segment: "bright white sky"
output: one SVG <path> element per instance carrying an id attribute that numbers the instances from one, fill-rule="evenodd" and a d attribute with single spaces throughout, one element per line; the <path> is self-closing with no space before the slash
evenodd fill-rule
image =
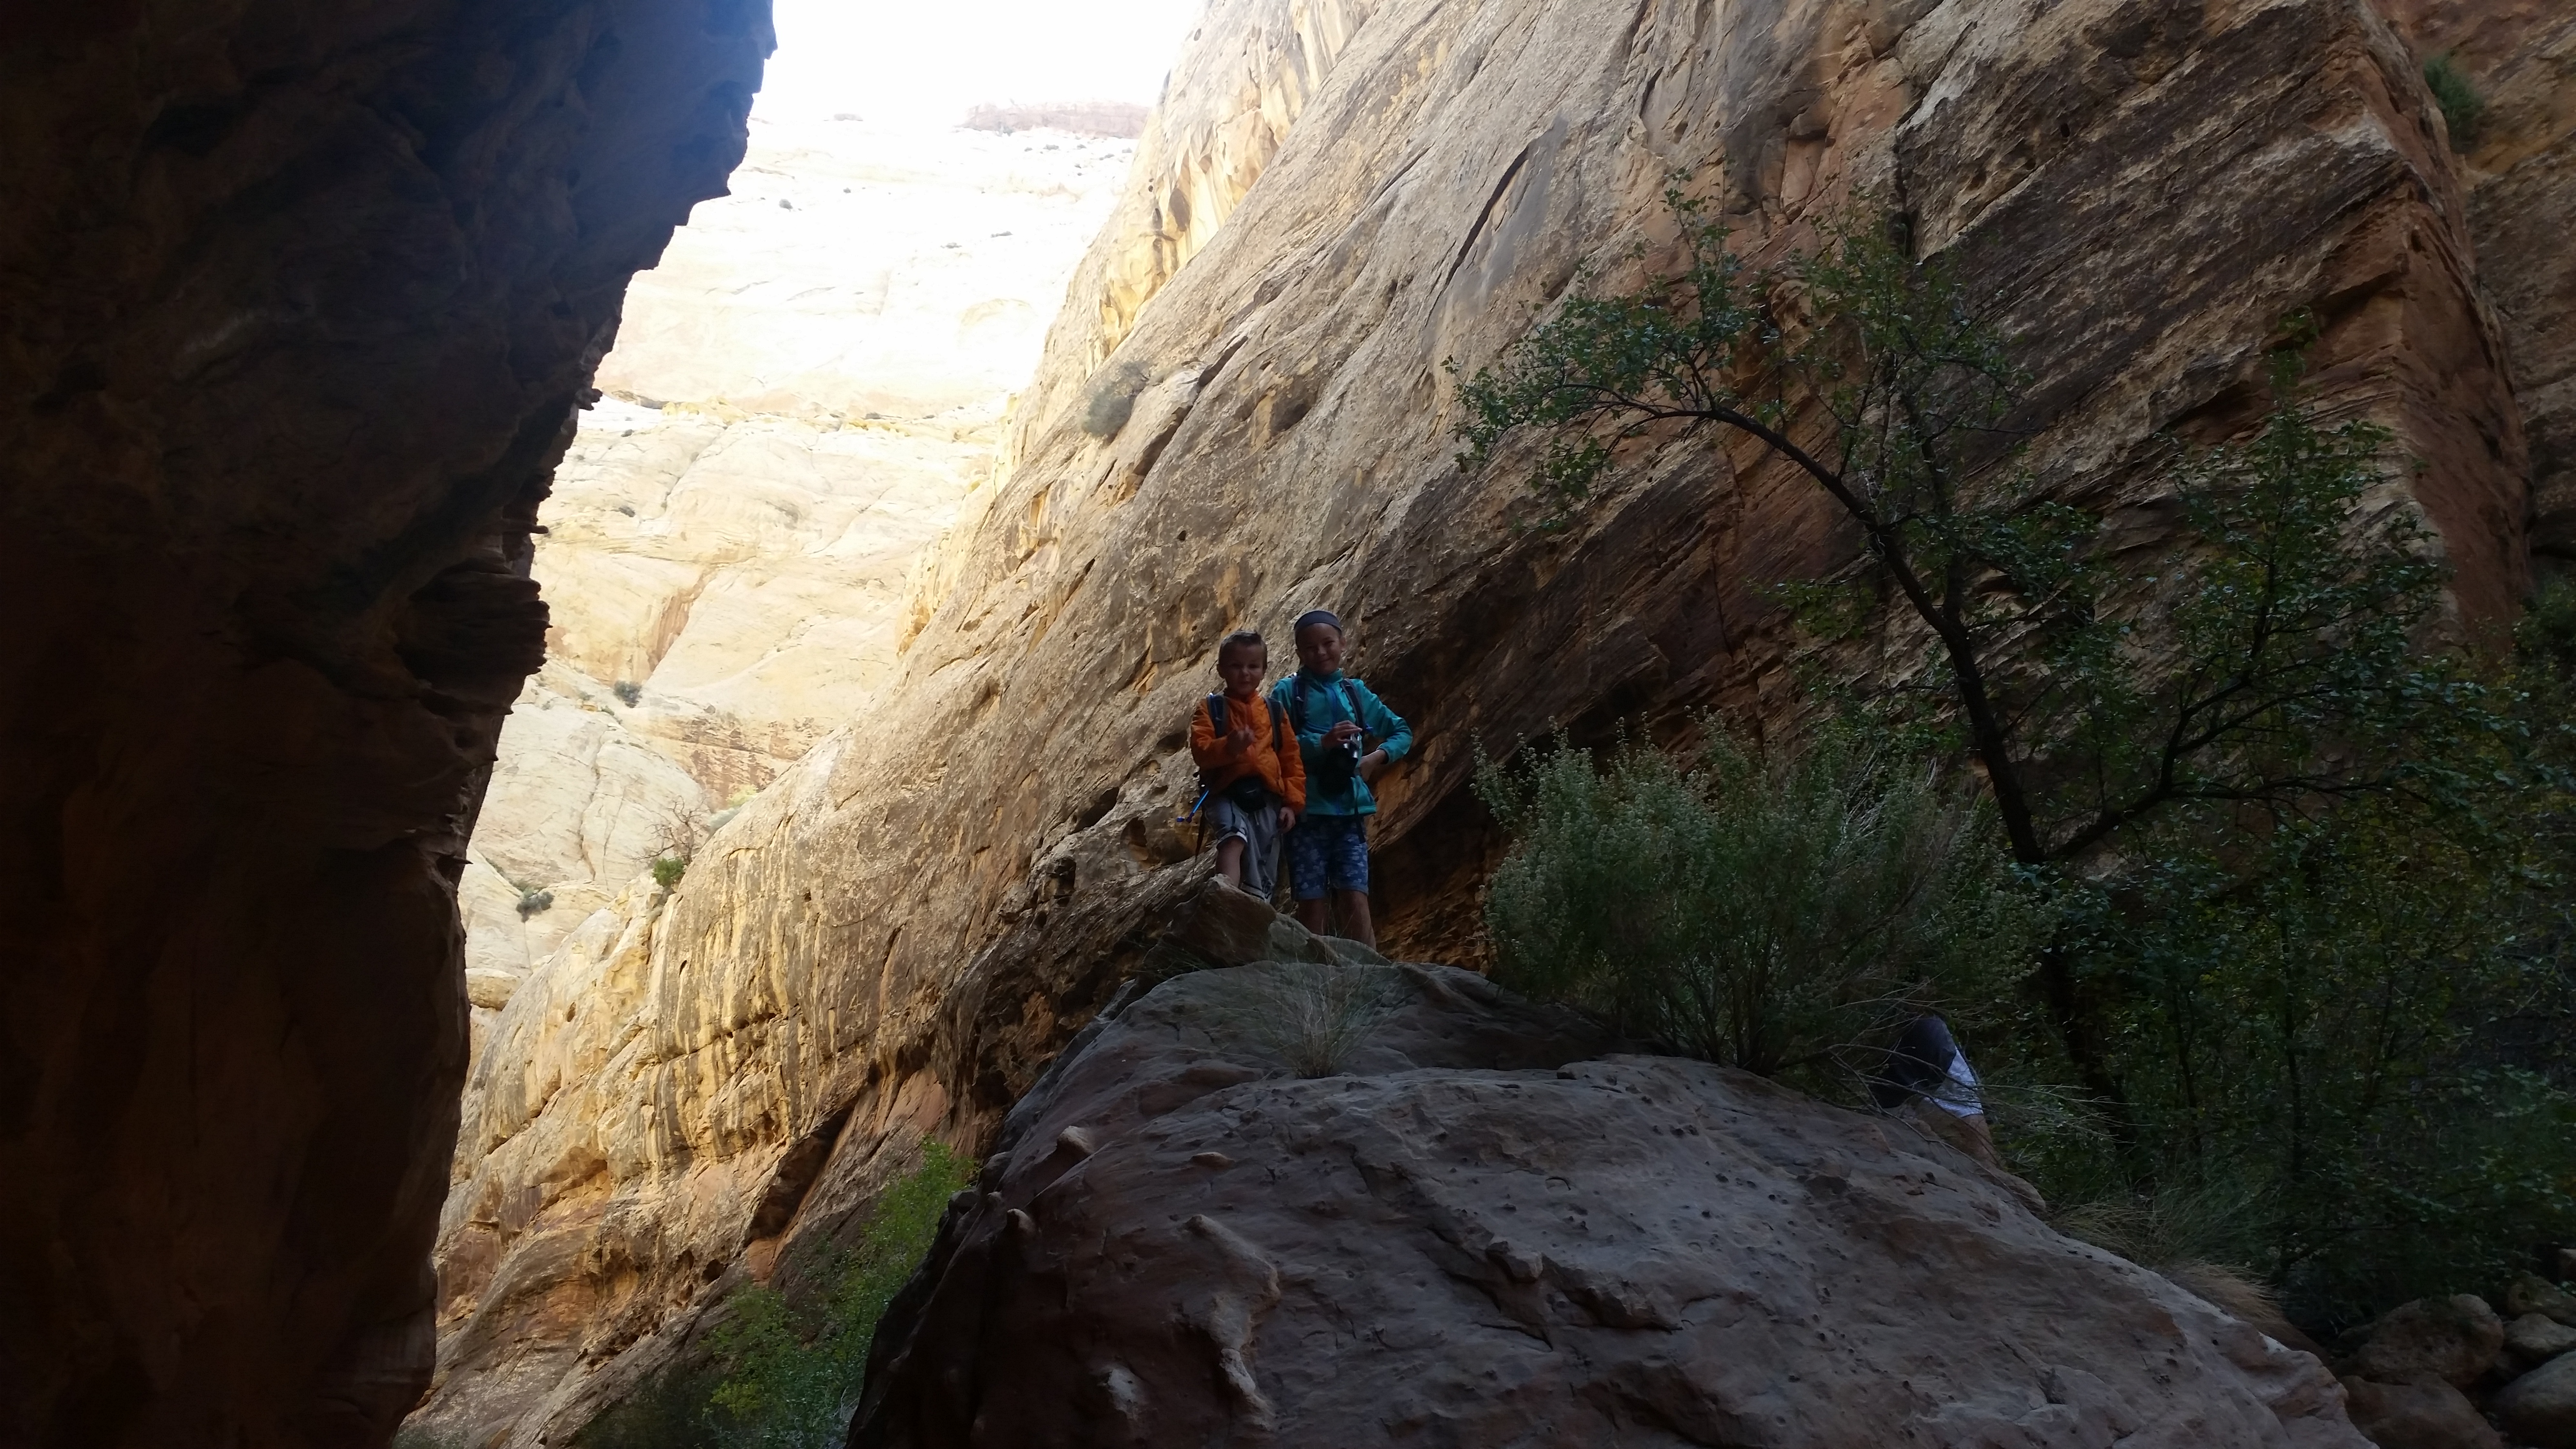
<path id="1" fill-rule="evenodd" d="M 773 0 L 778 49 L 771 58 L 756 112 L 781 121 L 853 113 L 872 120 L 954 124 L 977 102 L 1111 100 L 1151 102 L 1205 0 Z"/>

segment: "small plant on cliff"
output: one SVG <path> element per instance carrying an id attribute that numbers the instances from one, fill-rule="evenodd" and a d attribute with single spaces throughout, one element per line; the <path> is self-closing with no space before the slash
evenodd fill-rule
<path id="1" fill-rule="evenodd" d="M 2487 103 L 2474 83 L 2448 51 L 2426 57 L 2422 64 L 2423 77 L 2445 121 L 2450 143 L 2455 150 L 2467 151 L 2474 145 Z"/>
<path id="2" fill-rule="evenodd" d="M 948 1200 L 970 1180 L 974 1165 L 934 1140 L 923 1140 L 921 1167 L 884 1190 L 855 1248 L 835 1255 L 822 1267 L 820 1291 L 801 1304 L 767 1285 L 744 1289 L 729 1302 L 730 1319 L 709 1336 L 724 1375 L 710 1397 L 714 1416 L 729 1427 L 725 1444 L 774 1449 L 839 1449 L 861 1392 L 874 1332 L 885 1311 L 929 1250 Z"/>
<path id="3" fill-rule="evenodd" d="M 621 703 L 631 708 L 639 703 L 642 691 L 641 685 L 634 681 L 621 679 L 611 684 L 611 692 Z"/>
<path id="4" fill-rule="evenodd" d="M 653 877 L 657 884 L 666 891 L 674 888 L 683 879 L 690 863 L 686 855 L 670 854 L 661 856 L 654 860 L 651 868 Z"/>
<path id="5" fill-rule="evenodd" d="M 1132 413 L 1135 401 L 1149 382 L 1148 370 L 1140 364 L 1131 361 L 1120 363 L 1103 371 L 1092 380 L 1082 404 L 1081 428 L 1088 434 L 1104 441 L 1113 438 L 1125 425 Z"/>
<path id="6" fill-rule="evenodd" d="M 1915 762 L 1834 733 L 1801 752 L 1755 753 L 1716 730 L 1695 770 L 1648 746 L 1624 742 L 1604 760 L 1560 744 L 1507 767 L 1486 762 L 1477 786 L 1514 841 L 1488 892 L 1486 918 L 1503 980 L 1535 995 L 1590 1005 L 1628 1032 L 1762 1075 L 1792 1074 L 1825 1084 L 1836 1049 L 1921 1011 L 1991 999 L 2029 934 L 2006 885 L 1989 813 Z"/>
<path id="7" fill-rule="evenodd" d="M 517 913 L 523 921 L 552 908 L 554 900 L 550 892 L 541 888 L 527 888 L 522 891 L 516 906 Z"/>

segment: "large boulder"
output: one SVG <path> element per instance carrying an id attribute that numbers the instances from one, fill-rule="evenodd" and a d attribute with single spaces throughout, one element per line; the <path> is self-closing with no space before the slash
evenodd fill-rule
<path id="1" fill-rule="evenodd" d="M 1179 976 L 1100 1024 L 1013 1113 L 979 1186 L 955 1201 L 931 1258 L 880 1329 L 869 1394 L 851 1441 L 870 1449 L 1211 1443 L 1257 1436 L 1274 1443 L 1870 1445 L 2361 1445 L 2326 1369 L 2149 1272 L 2049 1230 L 1992 1171 L 1902 1122 L 1834 1108 L 1741 1073 L 1693 1061 L 1593 1054 L 1598 1032 L 1456 969 L 1267 963 Z M 1330 1077 L 1294 1074 L 1304 1042 L 1282 1020 L 1356 1024 Z"/>
<path id="2" fill-rule="evenodd" d="M 2372 1326 L 2368 1338 L 2345 1367 L 2353 1376 L 2390 1384 L 2437 1381 L 2463 1388 L 2478 1381 L 2495 1364 L 2505 1342 L 2505 1327 L 2493 1308 L 2475 1294 L 2415 1300 L 2390 1311 Z"/>
<path id="3" fill-rule="evenodd" d="M 2576 1329 L 2540 1313 L 2523 1313 L 2506 1325 L 2504 1344 L 2507 1353 L 2517 1364 L 2528 1367 L 2576 1350 Z"/>
<path id="4" fill-rule="evenodd" d="M 2517 1275 L 2506 1285 L 2502 1300 L 2505 1312 L 2515 1318 L 2537 1313 L 2561 1324 L 2576 1326 L 2576 1295 L 2532 1273 L 2526 1272 Z"/>
<path id="5" fill-rule="evenodd" d="M 2397 1385 L 2347 1377 L 2348 1411 L 2354 1424 L 2378 1449 L 2503 1449 L 2504 1440 L 2459 1389 L 2437 1379 Z"/>
<path id="6" fill-rule="evenodd" d="M 2491 1407 L 2498 1422 L 2520 1442 L 2538 1449 L 2576 1449 L 2576 1352 L 2555 1359 L 2513 1381 L 2495 1397 Z"/>

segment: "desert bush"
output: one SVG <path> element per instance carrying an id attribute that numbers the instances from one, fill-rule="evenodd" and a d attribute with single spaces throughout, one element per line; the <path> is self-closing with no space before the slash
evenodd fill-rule
<path id="1" fill-rule="evenodd" d="M 523 889 L 516 905 L 517 913 L 523 921 L 551 909 L 554 902 L 551 892 L 540 888 Z"/>
<path id="2" fill-rule="evenodd" d="M 1831 732 L 1804 750 L 1753 753 L 1718 729 L 1693 769 L 1648 746 L 1625 742 L 1604 759 L 1558 743 L 1510 767 L 1486 763 L 1477 786 L 1513 840 L 1489 888 L 1485 915 L 1502 979 L 1529 994 L 1588 1005 L 1628 1031 L 1693 1055 L 1767 1075 L 1793 1073 L 1826 1083 L 1836 1050 L 1940 1005 L 1978 1007 L 2027 965 L 2028 920 L 2009 891 L 1988 815 L 1926 766 Z"/>
<path id="3" fill-rule="evenodd" d="M 651 869 L 656 884 L 666 890 L 673 889 L 684 877 L 690 863 L 688 856 L 672 854 L 660 856 L 653 861 Z"/>
<path id="4" fill-rule="evenodd" d="M 639 703 L 642 690 L 641 684 L 635 681 L 621 679 L 611 684 L 611 692 L 621 703 L 631 708 Z"/>
<path id="5" fill-rule="evenodd" d="M 2457 150 L 2466 151 L 2474 145 L 2485 108 L 2485 100 L 2473 82 L 2449 52 L 2426 57 L 2422 63 L 2423 78 L 2445 120 L 2451 145 Z"/>
<path id="6" fill-rule="evenodd" d="M 1392 968 L 1285 962 L 1252 967 L 1234 977 L 1224 1010 L 1231 1023 L 1301 1078 L 1319 1078 L 1338 1074 L 1355 1051 L 1405 1002 L 1409 993 Z"/>
<path id="7" fill-rule="evenodd" d="M 1135 401 L 1149 382 L 1148 370 L 1136 362 L 1124 362 L 1103 371 L 1092 380 L 1082 405 L 1081 427 L 1088 434 L 1104 441 L 1113 438 L 1125 425 L 1132 413 Z"/>

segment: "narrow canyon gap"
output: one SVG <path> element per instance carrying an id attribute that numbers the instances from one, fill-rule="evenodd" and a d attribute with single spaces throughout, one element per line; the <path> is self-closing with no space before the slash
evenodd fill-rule
<path id="1" fill-rule="evenodd" d="M 467 1049 L 454 889 L 503 712 L 542 655 L 545 611 L 527 574 L 529 531 L 634 271 L 651 263 L 695 200 L 722 193 L 772 39 L 765 0 L 323 0 L 11 7 L 0 31 L 0 760 L 0 973 L 9 999 L 0 1063 L 0 1440 L 11 1444 L 345 1446 L 382 1444 L 427 1381 L 432 1355 L 430 1253 Z"/>

